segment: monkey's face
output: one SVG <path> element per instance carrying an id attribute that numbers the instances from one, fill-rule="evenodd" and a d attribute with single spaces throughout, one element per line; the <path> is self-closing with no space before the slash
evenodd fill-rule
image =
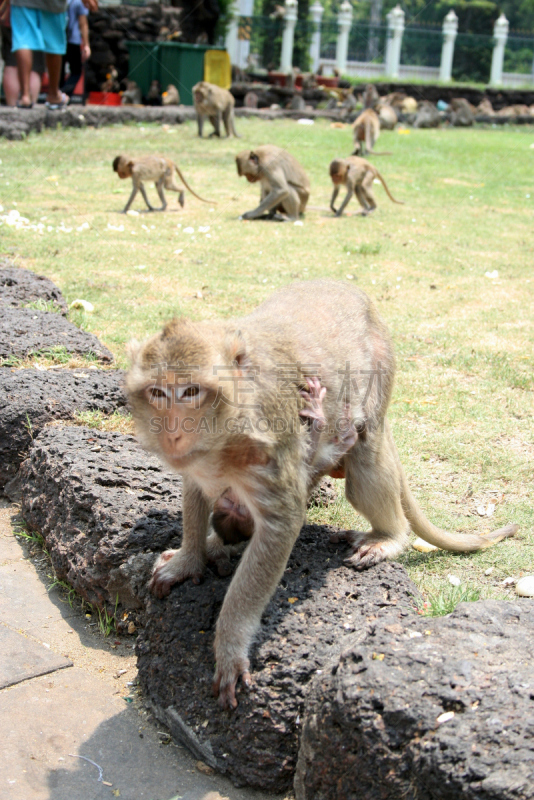
<path id="1" fill-rule="evenodd" d="M 125 179 L 131 177 L 132 173 L 133 163 L 130 159 L 122 155 L 119 155 L 114 159 L 113 164 L 113 168 L 118 174 L 121 179 Z"/>
<path id="2" fill-rule="evenodd" d="M 236 164 L 238 175 L 243 176 L 244 175 L 249 182 L 253 183 L 261 180 L 261 173 L 258 156 L 254 153 L 250 151 L 244 151 L 236 156 Z"/>
<path id="3" fill-rule="evenodd" d="M 330 176 L 332 181 L 334 185 L 339 185 L 344 183 L 346 176 L 347 170 L 347 166 L 341 161 L 333 161 L 330 165 Z"/>
<path id="4" fill-rule="evenodd" d="M 126 379 L 126 386 L 138 436 L 145 448 L 157 454 L 178 472 L 184 471 L 200 457 L 210 451 L 220 432 L 217 426 L 216 416 L 221 417 L 218 400 L 219 374 L 231 372 L 220 367 L 220 358 L 188 320 L 178 320 L 168 324 L 161 333 L 149 339 L 142 345 L 132 343 L 129 349 L 132 365 Z"/>

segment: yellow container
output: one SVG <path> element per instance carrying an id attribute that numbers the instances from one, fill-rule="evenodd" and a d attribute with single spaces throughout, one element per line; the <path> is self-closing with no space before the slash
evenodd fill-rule
<path id="1" fill-rule="evenodd" d="M 204 59 L 204 80 L 225 89 L 229 89 L 231 85 L 231 64 L 228 52 L 224 50 L 207 50 Z"/>

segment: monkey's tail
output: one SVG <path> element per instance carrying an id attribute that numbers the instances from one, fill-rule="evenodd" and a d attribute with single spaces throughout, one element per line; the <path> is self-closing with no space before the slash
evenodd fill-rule
<path id="1" fill-rule="evenodd" d="M 189 186 L 185 178 L 176 164 L 174 164 L 175 169 L 180 178 L 188 190 L 198 199 L 203 202 L 213 204 L 211 205 L 215 205 L 218 203 L 215 201 L 209 201 L 202 198 Z"/>
<path id="2" fill-rule="evenodd" d="M 485 535 L 471 534 L 462 535 L 449 533 L 438 528 L 428 521 L 419 507 L 411 492 L 399 459 L 397 459 L 401 473 L 401 501 L 403 509 L 413 531 L 428 543 L 447 551 L 461 553 L 474 552 L 489 547 L 498 542 L 515 534 L 520 527 L 515 524 L 510 524 Z"/>
<path id="3" fill-rule="evenodd" d="M 402 201 L 398 201 L 392 196 L 384 179 L 375 167 L 375 173 L 378 178 L 382 184 L 387 194 L 391 201 L 397 204 L 404 204 L 404 202 Z"/>

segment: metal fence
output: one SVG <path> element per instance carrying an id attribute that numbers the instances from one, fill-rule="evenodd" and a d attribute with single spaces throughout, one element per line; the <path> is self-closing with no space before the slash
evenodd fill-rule
<path id="1" fill-rule="evenodd" d="M 531 36 L 521 36 L 512 34 L 508 37 L 505 48 L 504 67 L 504 72 L 519 73 L 529 75 L 533 74 L 534 70 L 534 38 Z"/>
<path id="2" fill-rule="evenodd" d="M 452 73 L 453 80 L 459 81 L 487 83 L 490 75 L 494 40 L 492 36 L 475 34 L 458 33 L 455 44 L 454 57 Z"/>
<path id="3" fill-rule="evenodd" d="M 250 54 L 258 67 L 279 69 L 284 25 L 284 19 L 265 16 L 251 16 L 239 18 L 239 39 L 250 41 Z M 486 83 L 490 76 L 492 56 L 495 40 L 489 35 L 458 33 L 455 41 L 452 80 Z M 408 24 L 403 33 L 400 65 L 401 71 L 419 70 L 423 79 L 427 71 L 439 69 L 443 42 L 443 31 L 436 27 Z M 384 63 L 388 36 L 386 25 L 375 25 L 357 20 L 353 22 L 349 37 L 348 54 L 348 72 L 353 75 L 356 65 L 350 66 L 350 62 L 357 62 L 360 72 L 367 64 L 369 69 L 376 71 Z M 504 65 L 504 73 L 516 73 L 509 77 L 521 82 L 521 75 L 525 75 L 525 83 L 531 81 L 534 73 L 534 36 L 512 33 L 506 42 Z M 315 23 L 310 19 L 299 19 L 296 24 L 294 39 L 293 64 L 304 71 L 310 68 L 309 50 Z M 320 60 L 332 63 L 335 59 L 339 30 L 336 16 L 326 16 L 321 21 Z"/>
<path id="4" fill-rule="evenodd" d="M 413 66 L 440 67 L 440 62 L 443 39 L 443 35 L 441 29 L 422 27 L 411 25 L 407 25 L 403 34 L 401 53 L 401 65 Z"/>

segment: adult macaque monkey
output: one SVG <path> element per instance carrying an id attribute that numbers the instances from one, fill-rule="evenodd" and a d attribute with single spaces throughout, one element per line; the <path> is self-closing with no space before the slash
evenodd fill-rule
<path id="1" fill-rule="evenodd" d="M 212 201 L 208 201 L 202 198 L 193 191 L 186 181 L 178 166 L 170 159 L 160 156 L 151 155 L 135 158 L 125 155 L 117 155 L 113 162 L 113 168 L 122 180 L 131 177 L 133 186 L 131 194 L 122 213 L 127 213 L 138 191 L 142 194 L 149 211 L 164 211 L 168 205 L 162 188 L 179 192 L 179 203 L 183 208 L 184 202 L 184 189 L 175 183 L 174 176 L 175 170 L 185 186 L 195 197 L 203 202 L 217 204 Z M 155 209 L 150 203 L 143 185 L 145 181 L 154 181 L 159 196 L 162 203 L 161 208 Z"/>
<path id="2" fill-rule="evenodd" d="M 425 517 L 410 492 L 385 416 L 393 385 L 394 359 L 390 336 L 368 297 L 360 290 L 338 282 L 321 280 L 295 284 L 279 291 L 249 315 L 237 321 L 206 321 L 174 320 L 142 344 L 130 344 L 132 364 L 126 380 L 129 397 L 141 443 L 183 476 L 183 539 L 181 549 L 162 552 L 155 565 L 149 589 L 160 598 L 168 594 L 172 585 L 190 578 L 199 581 L 209 555 L 207 538 L 210 514 L 215 503 L 230 490 L 237 503 L 245 507 L 254 523 L 254 532 L 231 581 L 216 626 L 215 646 L 216 668 L 213 687 L 222 707 L 236 707 L 236 681 L 250 685 L 248 651 L 262 614 L 283 573 L 305 515 L 311 471 L 324 461 L 323 472 L 328 471 L 337 427 L 349 412 L 351 427 L 359 433 L 342 459 L 348 500 L 372 524 L 369 532 L 351 533 L 352 554 L 347 563 L 359 570 L 400 554 L 407 542 L 410 527 L 429 543 L 454 552 L 472 552 L 512 535 L 518 527 L 511 525 L 486 535 L 453 535 L 435 528 Z M 323 393 L 319 398 L 325 423 L 310 465 L 310 430 L 298 419 L 307 405 L 300 394 L 309 376 L 318 376 Z"/>
<path id="3" fill-rule="evenodd" d="M 365 216 L 375 210 L 376 203 L 372 187 L 375 177 L 381 182 L 388 196 L 395 203 L 403 205 L 403 201 L 397 201 L 391 194 L 384 179 L 375 167 L 365 159 L 353 156 L 343 159 L 336 159 L 331 162 L 329 170 L 334 187 L 330 205 L 331 210 L 339 217 L 342 215 L 354 192 L 362 208 L 361 214 Z M 341 185 L 345 185 L 347 192 L 342 204 L 337 211 L 334 205 Z"/>
<path id="4" fill-rule="evenodd" d="M 239 176 L 245 176 L 250 183 L 261 182 L 260 206 L 243 214 L 242 218 L 246 220 L 261 218 L 264 214 L 269 219 L 285 220 L 277 212 L 283 212 L 292 220 L 297 220 L 300 214 L 304 213 L 309 196 L 310 186 L 308 178 L 304 170 L 295 158 L 286 151 L 274 145 L 264 145 L 251 150 L 243 151 L 236 156 L 236 168 Z"/>
<path id="5" fill-rule="evenodd" d="M 231 92 L 216 85 L 202 81 L 193 86 L 192 90 L 198 125 L 198 136 L 202 137 L 204 118 L 208 117 L 215 130 L 209 136 L 221 136 L 221 121 L 224 122 L 227 138 L 231 135 L 240 138 L 235 129 L 234 116 L 234 109 L 235 101 Z"/>
<path id="6" fill-rule="evenodd" d="M 353 124 L 354 150 L 352 155 L 367 155 L 390 155 L 390 152 L 378 152 L 374 151 L 374 146 L 380 134 L 380 123 L 378 115 L 372 108 L 368 108 L 361 113 L 355 120 Z"/>

